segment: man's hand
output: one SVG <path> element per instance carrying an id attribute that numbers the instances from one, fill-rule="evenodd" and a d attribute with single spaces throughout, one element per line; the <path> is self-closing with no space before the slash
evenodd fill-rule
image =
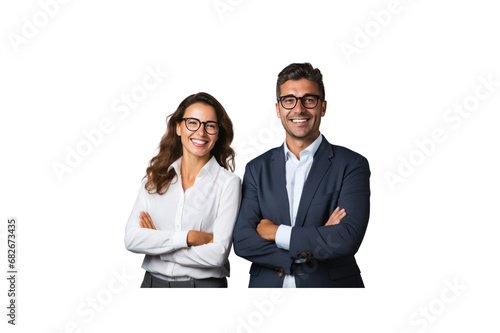
<path id="1" fill-rule="evenodd" d="M 271 221 L 267 219 L 262 219 L 258 225 L 257 226 L 256 230 L 261 237 L 267 240 L 271 241 L 275 241 L 275 236 L 279 226 L 275 224 Z"/>
<path id="2" fill-rule="evenodd" d="M 347 214 L 344 208 L 342 209 L 339 208 L 341 207 L 337 207 L 334 211 L 325 225 L 326 226 L 339 224 L 341 221 Z"/>
<path id="3" fill-rule="evenodd" d="M 141 211 L 140 215 L 139 216 L 140 220 L 139 223 L 141 228 L 146 228 L 156 230 L 156 228 L 150 216 L 147 212 Z"/>
<path id="4" fill-rule="evenodd" d="M 187 238 L 187 242 L 188 246 L 195 246 L 202 245 L 210 243 L 213 243 L 213 236 L 214 235 L 203 232 L 194 230 L 190 230 L 188 233 Z"/>

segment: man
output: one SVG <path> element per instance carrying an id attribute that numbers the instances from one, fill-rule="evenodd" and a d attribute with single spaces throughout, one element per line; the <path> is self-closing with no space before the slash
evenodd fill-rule
<path id="1" fill-rule="evenodd" d="M 289 65 L 278 74 L 276 111 L 286 132 L 286 140 L 282 146 L 270 150 L 247 164 L 243 182 L 242 202 L 233 235 L 235 253 L 252 262 L 249 287 L 364 287 L 354 255 L 357 251 L 365 234 L 369 216 L 369 165 L 364 157 L 346 148 L 330 144 L 319 130 L 321 119 L 325 114 L 327 105 L 321 72 L 307 63 Z"/>

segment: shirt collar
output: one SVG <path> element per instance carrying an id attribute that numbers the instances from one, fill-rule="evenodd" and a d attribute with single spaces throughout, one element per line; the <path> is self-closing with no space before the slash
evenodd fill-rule
<path id="1" fill-rule="evenodd" d="M 203 167 L 200 171 L 196 178 L 200 178 L 205 176 L 206 174 L 215 175 L 218 169 L 219 165 L 214 155 L 210 159 Z M 169 171 L 173 168 L 178 176 L 181 174 L 180 169 L 180 167 L 182 159 L 182 155 L 181 157 L 171 164 L 168 169 Z"/>
<path id="2" fill-rule="evenodd" d="M 307 154 L 309 154 L 314 157 L 314 155 L 318 149 L 322 141 L 323 137 L 321 133 L 320 134 L 317 139 L 306 148 L 298 155 L 302 157 Z M 287 160 L 293 155 L 294 157 L 294 155 L 289 149 L 285 139 L 284 145 L 285 161 L 289 161 Z"/>

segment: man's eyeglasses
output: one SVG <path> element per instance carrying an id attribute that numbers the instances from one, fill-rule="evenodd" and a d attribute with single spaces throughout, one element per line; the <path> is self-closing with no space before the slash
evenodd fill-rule
<path id="1" fill-rule="evenodd" d="M 301 97 L 297 97 L 292 95 L 290 95 L 279 97 L 278 101 L 279 101 L 283 108 L 288 109 L 293 109 L 296 105 L 299 99 L 300 100 L 301 100 L 302 105 L 306 108 L 308 109 L 312 109 L 316 107 L 320 99 L 321 99 L 319 95 L 312 95 L 308 94 Z"/>
<path id="2" fill-rule="evenodd" d="M 183 118 L 181 119 L 185 121 L 185 125 L 188 130 L 194 132 L 198 130 L 202 124 L 204 125 L 204 129 L 207 134 L 212 135 L 219 133 L 220 125 L 218 122 L 212 121 L 201 122 L 199 119 L 195 118 Z"/>

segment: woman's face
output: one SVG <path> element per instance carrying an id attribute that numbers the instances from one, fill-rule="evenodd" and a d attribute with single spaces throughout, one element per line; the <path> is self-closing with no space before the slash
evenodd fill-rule
<path id="1" fill-rule="evenodd" d="M 198 157 L 205 157 L 208 159 L 210 152 L 215 145 L 218 138 L 218 134 L 209 135 L 205 130 L 205 125 L 203 124 L 195 131 L 188 130 L 186 126 L 186 121 L 182 120 L 177 126 L 176 133 L 180 136 L 183 147 L 183 155 L 189 154 Z M 196 118 L 201 122 L 205 122 L 209 121 L 218 122 L 216 111 L 212 106 L 201 103 L 195 103 L 186 108 L 184 115 L 184 118 Z"/>

